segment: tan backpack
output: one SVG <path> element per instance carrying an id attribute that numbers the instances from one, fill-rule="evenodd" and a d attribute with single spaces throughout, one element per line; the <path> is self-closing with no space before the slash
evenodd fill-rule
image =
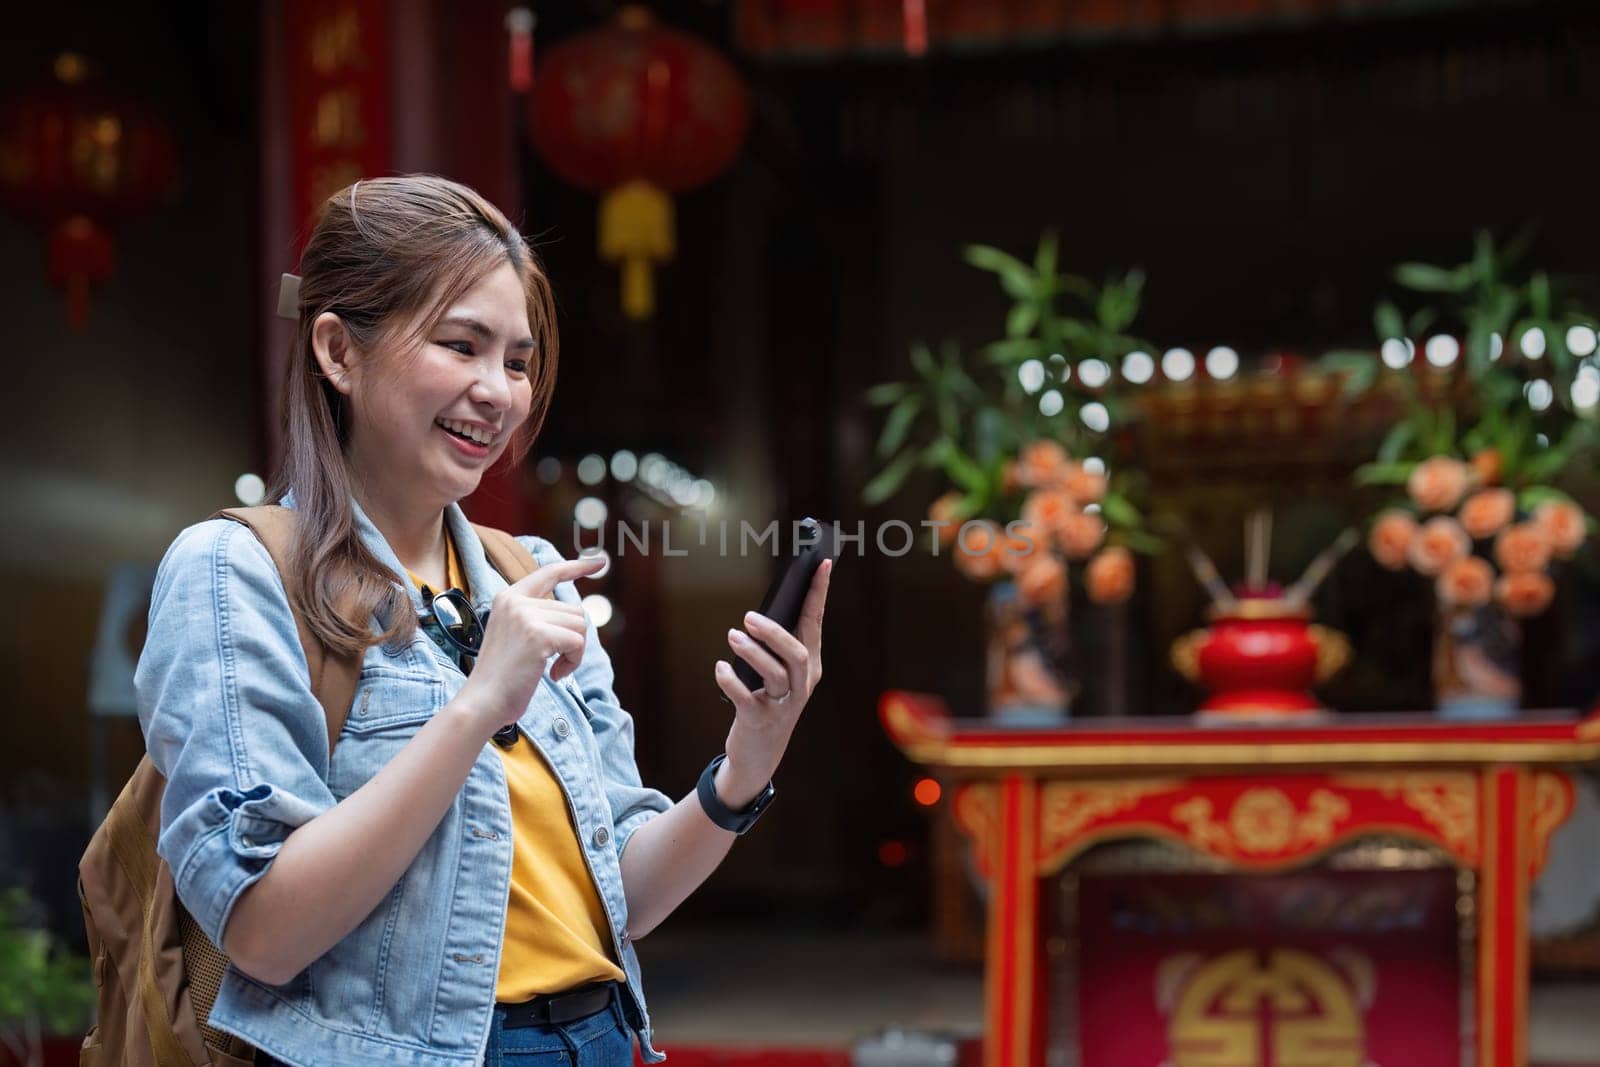
<path id="1" fill-rule="evenodd" d="M 97 1021 L 86 1036 L 80 1052 L 80 1067 L 238 1067 L 255 1062 L 255 1049 L 241 1039 L 206 1024 L 229 961 L 203 933 L 177 898 L 171 872 L 156 850 L 164 779 L 145 755 L 92 838 L 80 862 L 79 888 L 98 998 Z M 331 752 L 347 717 L 359 680 L 359 658 L 331 656 L 295 610 L 295 619 L 310 672 L 312 690 L 325 711 Z M 294 511 L 278 506 L 223 509 L 211 517 L 227 517 L 252 528 L 283 575 L 293 574 Z M 532 555 L 508 533 L 474 524 L 489 563 L 510 583 L 538 567 Z"/>

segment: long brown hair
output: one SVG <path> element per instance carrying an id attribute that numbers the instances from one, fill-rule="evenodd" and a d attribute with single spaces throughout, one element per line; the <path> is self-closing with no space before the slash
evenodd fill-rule
<path id="1" fill-rule="evenodd" d="M 497 208 L 466 186 L 430 174 L 361 180 L 329 197 L 301 259 L 298 325 L 286 365 L 282 394 L 284 450 L 267 498 L 277 503 L 292 489 L 296 513 L 295 558 L 304 562 L 296 574 L 283 576 L 290 598 L 331 654 L 359 656 L 373 643 L 410 641 L 417 625 L 407 593 L 359 537 L 351 503 L 355 485 L 346 458 L 351 412 L 345 398 L 325 379 L 312 347 L 312 324 L 325 311 L 338 315 L 356 349 L 376 364 L 390 364 L 417 346 L 454 301 L 502 264 L 509 263 L 523 283 L 535 347 L 528 370 L 533 392 L 530 414 L 514 434 L 503 461 L 518 465 L 530 449 L 546 415 L 556 375 L 557 343 L 553 296 L 543 269 L 524 238 Z M 375 636 L 368 627 L 375 613 L 388 624 Z"/>

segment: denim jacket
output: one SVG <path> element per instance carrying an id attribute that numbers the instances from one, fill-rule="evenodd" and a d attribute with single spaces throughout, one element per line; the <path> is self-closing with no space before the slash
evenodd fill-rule
<path id="1" fill-rule="evenodd" d="M 217 518 L 185 529 L 166 552 L 155 581 L 145 646 L 135 674 L 139 711 L 150 757 L 166 778 L 157 851 L 171 869 L 178 895 L 205 934 L 217 945 L 240 893 L 264 875 L 288 834 L 360 787 L 383 768 L 465 681 L 457 663 L 419 629 L 410 644 L 368 648 L 353 705 L 330 761 L 325 715 L 310 689 L 308 668 L 281 578 L 266 550 L 246 526 Z M 397 885 L 359 926 L 285 985 L 269 986 L 229 967 L 210 1015 L 210 1025 L 238 1035 L 287 1063 L 328 1067 L 367 1067 L 371 1064 L 477 1064 L 482 1060 L 491 1024 L 512 866 L 513 834 L 502 758 L 486 743 L 453 803 Z M 627 975 L 624 1008 L 648 1063 L 665 1059 L 653 1046 L 637 957 L 630 940 L 619 859 L 636 829 L 672 805 L 666 795 L 642 785 L 634 757 L 632 718 L 617 703 L 609 658 L 591 627 L 580 668 L 560 682 L 542 679 L 518 725 L 544 756 L 560 783 L 609 923 L 615 956 Z M 445 515 L 479 611 L 507 584 L 491 565 L 460 507 L 451 505 Z M 367 547 L 395 573 L 420 612 L 422 599 L 385 539 L 357 505 L 355 522 Z M 562 558 L 548 540 L 521 537 L 542 565 Z M 560 600 L 581 601 L 572 582 L 556 587 Z"/>

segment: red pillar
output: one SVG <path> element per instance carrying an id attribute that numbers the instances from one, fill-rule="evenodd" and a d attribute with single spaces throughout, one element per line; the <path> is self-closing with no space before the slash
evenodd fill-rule
<path id="1" fill-rule="evenodd" d="M 1528 954 L 1528 900 L 1531 866 L 1526 852 L 1530 805 L 1530 778 L 1524 768 L 1503 766 L 1485 769 L 1482 780 L 1482 861 L 1478 899 L 1477 998 L 1476 1010 L 1478 1063 L 1483 1067 L 1525 1067 L 1527 1058 Z"/>
<path id="2" fill-rule="evenodd" d="M 1042 1062 L 1043 1017 L 1040 1008 L 1039 896 L 1038 855 L 1038 787 L 1034 778 L 1011 773 L 1001 780 L 999 791 L 999 833 L 991 856 L 985 984 L 985 1067 L 1029 1067 Z"/>

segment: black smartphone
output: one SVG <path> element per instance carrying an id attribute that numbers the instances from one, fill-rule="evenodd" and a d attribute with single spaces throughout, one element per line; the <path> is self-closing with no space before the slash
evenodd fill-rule
<path id="1" fill-rule="evenodd" d="M 838 553 L 837 526 L 807 517 L 796 524 L 795 553 L 769 588 L 758 612 L 772 619 L 792 634 L 796 632 L 802 608 L 816 572 L 824 560 L 836 559 Z M 732 664 L 736 675 L 752 693 L 760 691 L 765 683 L 761 675 L 741 658 L 735 655 Z M 770 652 L 770 647 L 758 639 L 758 643 Z"/>

